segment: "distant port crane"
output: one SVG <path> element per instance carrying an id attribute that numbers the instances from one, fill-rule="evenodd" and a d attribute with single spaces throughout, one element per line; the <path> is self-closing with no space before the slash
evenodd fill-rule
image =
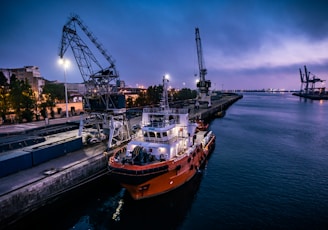
<path id="1" fill-rule="evenodd" d="M 198 61 L 199 73 L 199 80 L 196 85 L 198 89 L 198 94 L 195 103 L 195 107 L 199 107 L 200 102 L 206 102 L 208 107 L 211 107 L 211 91 L 210 93 L 211 82 L 210 80 L 206 80 L 205 77 L 207 73 L 207 69 L 205 67 L 205 63 L 204 61 L 202 48 L 200 35 L 199 28 L 196 27 L 195 30 L 196 44 Z"/>
<path id="2" fill-rule="evenodd" d="M 119 92 L 119 75 L 114 62 L 110 55 L 106 51 L 96 37 L 89 30 L 84 24 L 78 15 L 72 15 L 64 26 L 63 25 L 61 43 L 59 51 L 59 56 L 62 60 L 65 53 L 70 46 L 86 87 L 86 92 L 83 96 L 83 107 L 87 114 L 87 118 L 84 121 L 84 127 L 89 126 L 96 126 L 98 131 L 95 136 L 96 138 L 100 139 L 104 134 L 109 136 L 108 148 L 110 148 L 130 139 L 128 124 L 126 117 L 125 96 Z M 78 33 L 78 28 L 83 31 L 109 65 L 105 67 L 102 66 L 86 43 L 82 39 Z M 103 133 L 99 130 L 103 128 Z"/>
<path id="3" fill-rule="evenodd" d="M 317 87 L 316 89 L 315 84 L 318 82 L 323 82 L 326 80 L 322 80 L 314 75 L 308 71 L 306 66 L 304 64 L 304 75 L 302 72 L 301 68 L 299 69 L 301 82 L 301 93 L 310 94 L 314 94 L 317 89 L 320 92 L 325 90 L 325 87 Z M 310 74 L 312 74 L 312 79 L 310 78 Z M 310 88 L 309 85 L 309 84 L 311 84 Z"/>

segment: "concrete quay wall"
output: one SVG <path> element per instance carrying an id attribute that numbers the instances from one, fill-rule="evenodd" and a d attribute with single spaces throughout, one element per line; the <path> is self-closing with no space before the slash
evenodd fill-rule
<path id="1" fill-rule="evenodd" d="M 195 109 L 191 109 L 190 114 L 190 119 L 197 119 L 210 120 L 216 117 L 216 113 L 227 110 L 231 105 L 243 97 L 242 95 L 235 94 L 231 94 L 225 96 L 218 100 L 212 100 L 212 104 L 211 108 L 205 108 Z"/>
<path id="2" fill-rule="evenodd" d="M 94 179 L 98 176 L 104 175 L 107 171 L 106 167 L 109 154 L 108 154 L 102 152 L 97 155 L 75 163 L 71 166 L 63 170 L 58 171 L 51 175 L 43 177 L 43 178 L 26 185 L 0 197 L 0 226 L 4 227 L 17 220 L 23 216 L 53 201 L 62 194 L 78 186 L 88 182 L 89 180 Z"/>

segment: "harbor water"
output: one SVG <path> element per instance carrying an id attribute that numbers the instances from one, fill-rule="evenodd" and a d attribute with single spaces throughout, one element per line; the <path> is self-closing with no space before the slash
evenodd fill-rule
<path id="1" fill-rule="evenodd" d="M 56 201 L 25 217 L 12 226 L 13 229 L 189 229 L 328 229 L 328 101 L 316 101 L 301 99 L 288 93 L 245 93 L 243 98 L 235 103 L 228 109 L 224 118 L 216 119 L 211 122 L 210 127 L 217 136 L 215 149 L 205 166 L 192 181 L 172 192 L 158 197 L 137 201 L 132 200 L 124 189 L 106 176 L 71 192 Z"/>

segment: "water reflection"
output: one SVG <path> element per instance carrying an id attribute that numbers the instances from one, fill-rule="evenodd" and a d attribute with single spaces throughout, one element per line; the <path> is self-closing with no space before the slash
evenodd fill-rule
<path id="1" fill-rule="evenodd" d="M 100 203 L 96 209 L 88 211 L 89 215 L 82 215 L 79 219 L 70 229 L 135 229 L 177 229 L 182 224 L 190 209 L 200 184 L 202 176 L 202 172 L 198 172 L 194 178 L 184 185 L 177 189 L 169 193 L 157 197 L 135 201 L 130 196 L 123 188 L 113 196 L 109 196 Z"/>
<path id="2" fill-rule="evenodd" d="M 202 173 L 197 173 L 193 179 L 179 188 L 169 193 L 156 197 L 143 200 L 135 201 L 126 193 L 121 201 L 118 205 L 119 209 L 119 217 L 112 218 L 112 216 L 108 216 L 106 222 L 101 226 L 107 229 L 129 229 L 133 228 L 140 229 L 177 229 L 182 224 L 190 209 L 198 191 L 202 176 Z"/>

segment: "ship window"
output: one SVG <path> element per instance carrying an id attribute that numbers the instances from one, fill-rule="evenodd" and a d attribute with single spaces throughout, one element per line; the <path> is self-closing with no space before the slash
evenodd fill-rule
<path id="1" fill-rule="evenodd" d="M 143 133 L 144 137 L 147 137 L 147 132 L 145 132 Z"/>
<path id="2" fill-rule="evenodd" d="M 149 132 L 149 137 L 155 137 L 155 133 L 153 132 Z"/>
<path id="3" fill-rule="evenodd" d="M 167 137 L 167 132 L 163 132 L 163 137 Z"/>
<path id="4" fill-rule="evenodd" d="M 156 132 L 157 138 L 161 138 L 161 133 L 158 132 L 157 134 Z"/>

